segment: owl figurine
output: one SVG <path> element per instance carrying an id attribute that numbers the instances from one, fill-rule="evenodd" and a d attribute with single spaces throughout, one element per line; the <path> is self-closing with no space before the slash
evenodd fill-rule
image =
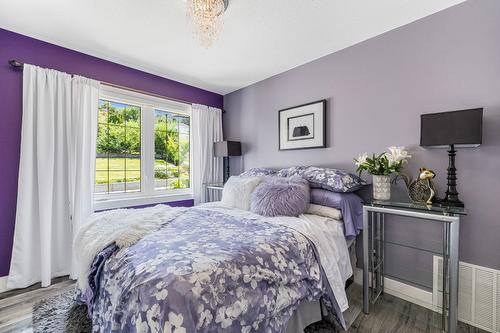
<path id="1" fill-rule="evenodd" d="M 413 177 L 402 174 L 398 176 L 403 179 L 407 188 L 409 197 L 413 202 L 424 203 L 431 205 L 433 201 L 437 194 L 435 187 L 432 180 L 436 175 L 433 171 L 422 167 L 419 170 L 419 174 L 417 178 L 413 180 Z"/>

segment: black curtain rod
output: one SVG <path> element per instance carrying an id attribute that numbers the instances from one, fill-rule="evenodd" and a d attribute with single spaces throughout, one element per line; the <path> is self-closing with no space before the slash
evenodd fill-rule
<path id="1" fill-rule="evenodd" d="M 148 92 L 136 89 L 123 86 L 115 84 L 102 81 L 100 81 L 102 84 L 113 87 L 138 93 L 148 95 L 154 97 L 165 99 L 167 99 L 186 104 L 192 104 L 192 102 L 186 101 L 184 100 L 167 97 L 161 95 Z M 23 69 L 25 64 L 21 62 L 14 59 L 10 60 L 8 60 L 8 63 L 12 68 L 17 69 Z M 222 113 L 225 113 L 225 110 L 222 110 Z"/>

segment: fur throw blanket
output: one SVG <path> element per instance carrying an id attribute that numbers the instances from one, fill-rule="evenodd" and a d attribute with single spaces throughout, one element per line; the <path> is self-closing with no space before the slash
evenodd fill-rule
<path id="1" fill-rule="evenodd" d="M 107 246 L 114 243 L 120 248 L 127 247 L 135 243 L 148 234 L 157 230 L 164 224 L 173 220 L 184 212 L 187 208 L 176 208 L 163 205 L 158 205 L 154 207 L 141 209 L 119 209 L 96 213 L 90 216 L 86 224 L 80 228 L 73 245 L 77 266 L 77 280 L 78 286 L 83 293 L 87 289 L 88 283 L 87 279 L 90 267 L 96 255 Z"/>

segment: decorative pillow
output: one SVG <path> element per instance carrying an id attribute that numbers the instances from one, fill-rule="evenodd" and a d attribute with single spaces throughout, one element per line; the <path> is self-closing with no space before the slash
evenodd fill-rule
<path id="1" fill-rule="evenodd" d="M 355 238 L 363 228 L 363 223 L 362 214 L 363 206 L 362 199 L 354 193 L 339 193 L 321 189 L 311 189 L 311 203 L 314 204 L 335 208 L 340 210 L 344 222 L 345 234 L 346 238 Z"/>
<path id="2" fill-rule="evenodd" d="M 279 170 L 276 175 L 280 177 L 287 177 L 298 176 L 302 176 L 304 172 L 308 167 L 306 166 L 294 166 L 292 167 L 291 167 Z"/>
<path id="3" fill-rule="evenodd" d="M 313 204 L 310 204 L 308 210 L 307 209 L 307 214 L 312 214 L 334 219 L 337 220 L 341 220 L 342 217 L 341 212 L 339 209 L 331 207 Z"/>
<path id="4" fill-rule="evenodd" d="M 271 177 L 264 180 L 254 191 L 251 196 L 251 206 L 250 210 L 255 213 L 265 216 L 297 216 L 306 212 L 310 202 L 310 191 L 308 182 L 300 177 L 281 178 L 279 177 Z"/>
<path id="5" fill-rule="evenodd" d="M 249 177 L 268 176 L 275 176 L 278 171 L 277 169 L 269 168 L 252 168 L 239 175 L 242 177 Z"/>
<path id="6" fill-rule="evenodd" d="M 247 177 L 231 176 L 225 184 L 223 189 L 221 203 L 225 206 L 245 210 L 249 210 L 250 206 L 250 202 L 251 194 L 255 189 L 262 181 L 262 177 Z"/>
<path id="7" fill-rule="evenodd" d="M 309 167 L 303 172 L 302 177 L 307 180 L 308 180 L 312 188 L 321 188 L 335 192 L 353 192 L 361 188 L 368 183 L 356 175 L 336 169 Z"/>

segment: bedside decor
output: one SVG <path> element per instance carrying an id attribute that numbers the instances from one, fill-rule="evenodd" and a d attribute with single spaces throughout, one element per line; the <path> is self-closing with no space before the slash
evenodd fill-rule
<path id="1" fill-rule="evenodd" d="M 426 252 L 430 249 L 406 245 L 402 242 L 394 241 L 394 235 L 386 241 L 386 236 L 391 236 L 386 231 L 386 222 L 389 215 L 397 218 L 391 219 L 391 226 L 395 223 L 401 223 L 401 230 L 412 231 L 404 226 L 407 222 L 399 217 L 417 218 L 415 223 L 423 223 L 427 225 L 430 221 L 434 221 L 441 228 L 443 251 L 435 254 L 443 256 L 443 273 L 440 277 L 444 292 L 440 293 L 441 302 L 444 306 L 445 311 L 441 311 L 442 332 L 455 333 L 460 331 L 458 327 L 459 271 L 459 256 L 460 240 L 459 233 L 461 220 L 466 214 L 464 208 L 431 206 L 420 204 L 412 204 L 405 202 L 368 200 L 363 203 L 363 231 L 362 235 L 363 243 L 363 310 L 365 314 L 370 314 L 370 308 L 385 291 L 384 280 L 386 276 L 383 263 L 387 262 L 386 252 L 389 255 L 397 251 L 384 251 L 388 241 L 400 248 L 410 248 Z"/>
<path id="2" fill-rule="evenodd" d="M 439 201 L 440 205 L 445 206 L 465 207 L 458 197 L 456 169 L 455 165 L 456 147 L 478 147 L 482 142 L 482 126 L 483 108 L 465 110 L 421 115 L 421 136 L 420 145 L 424 147 L 444 148 L 448 148 L 449 160 L 446 195 L 444 199 Z"/>
<path id="3" fill-rule="evenodd" d="M 220 201 L 222 197 L 222 192 L 224 187 L 224 183 L 204 183 L 203 186 L 205 190 L 205 197 L 203 201 L 205 203 L 209 202 Z"/>
<path id="4" fill-rule="evenodd" d="M 417 178 L 413 180 L 413 177 L 402 174 L 398 175 L 395 179 L 396 182 L 399 177 L 403 179 L 407 188 L 410 199 L 414 202 L 421 203 L 425 203 L 431 205 L 433 201 L 437 194 L 435 187 L 432 181 L 436 174 L 431 170 L 422 167 L 419 170 L 419 174 Z"/>
<path id="5" fill-rule="evenodd" d="M 403 166 L 411 156 L 404 147 L 395 147 L 393 146 L 388 148 L 389 152 L 384 152 L 378 155 L 374 154 L 370 158 L 366 152 L 354 160 L 360 175 L 365 170 L 373 176 L 373 198 L 377 200 L 389 200 L 391 195 L 391 185 L 390 174 L 399 174 Z"/>
<path id="6" fill-rule="evenodd" d="M 224 171 L 224 175 L 223 179 L 224 183 L 228 180 L 230 176 L 230 172 L 229 157 L 234 156 L 242 156 L 241 149 L 241 143 L 234 141 L 222 141 L 214 143 L 214 157 L 223 157 Z"/>
<path id="7" fill-rule="evenodd" d="M 316 148 L 326 148 L 326 100 L 323 100 L 281 110 L 279 112 L 279 150 L 307 149 Z"/>

